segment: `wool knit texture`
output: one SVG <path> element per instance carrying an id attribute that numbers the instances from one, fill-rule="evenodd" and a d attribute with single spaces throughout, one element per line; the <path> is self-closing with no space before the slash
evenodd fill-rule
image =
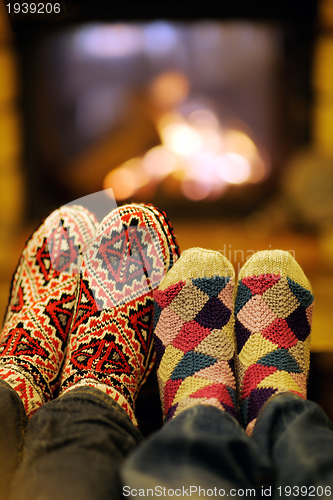
<path id="1" fill-rule="evenodd" d="M 60 396 L 79 386 L 93 386 L 108 394 L 125 410 L 135 425 L 134 405 L 139 389 L 151 371 L 154 361 L 152 320 L 153 316 L 153 290 L 158 287 L 167 272 L 178 258 L 179 250 L 169 221 L 165 213 L 150 205 L 131 204 L 119 208 L 113 211 L 102 221 L 82 263 L 80 283 L 72 329 L 61 377 Z"/>
<path id="2" fill-rule="evenodd" d="M 154 323 L 155 345 L 158 367 L 157 371 L 163 412 L 166 420 L 170 420 L 184 410 L 198 404 L 212 405 L 237 417 L 236 409 L 236 386 L 233 359 L 235 350 L 233 306 L 234 271 L 232 266 L 221 253 L 199 248 L 194 248 L 184 252 L 173 268 L 171 269 L 155 294 Z"/>
<path id="3" fill-rule="evenodd" d="M 3 329 L 0 338 L 0 378 L 4 380 L 16 390 L 23 402 L 28 418 L 46 401 L 50 400 L 58 387 L 58 377 L 66 346 L 72 319 L 78 283 L 80 261 L 96 230 L 97 222 L 93 214 L 79 206 L 66 206 L 52 213 L 35 232 L 26 244 L 13 278 Z"/>
<path id="4" fill-rule="evenodd" d="M 251 434 L 261 408 L 272 395 L 282 392 L 290 391 L 306 399 L 306 388 L 309 366 L 311 322 L 314 299 L 309 282 L 301 268 L 289 253 L 281 250 L 257 252 L 248 260 L 240 271 L 235 304 L 235 328 L 237 347 L 237 368 L 241 413 L 243 422 L 248 434 Z"/>

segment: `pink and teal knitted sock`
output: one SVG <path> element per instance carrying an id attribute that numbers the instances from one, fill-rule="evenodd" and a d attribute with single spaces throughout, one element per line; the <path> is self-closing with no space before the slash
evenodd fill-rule
<path id="1" fill-rule="evenodd" d="M 52 213 L 32 236 L 24 249 L 18 266 L 14 275 L 3 330 L 0 336 L 0 378 L 8 383 L 18 394 L 22 400 L 28 417 L 46 401 L 51 399 L 57 387 L 57 380 L 67 343 L 68 334 L 70 329 L 78 284 L 78 274 L 81 259 L 96 230 L 97 222 L 94 216 L 83 207 L 75 206 L 66 206 Z"/>
<path id="2" fill-rule="evenodd" d="M 235 304 L 235 327 L 237 346 L 237 366 L 241 411 L 243 422 L 248 434 L 251 434 L 261 408 L 272 395 L 287 391 L 293 392 L 306 400 L 306 386 L 309 367 L 311 319 L 314 299 L 309 282 L 301 268 L 289 253 L 279 250 L 258 252 L 248 260 L 240 271 Z"/>
<path id="3" fill-rule="evenodd" d="M 188 408 L 198 404 L 212 405 L 228 412 L 237 418 L 236 405 L 236 388 L 233 357 L 235 349 L 233 307 L 234 269 L 228 260 L 220 253 L 199 248 L 194 248 L 184 252 L 165 278 L 155 295 L 154 324 L 155 344 L 158 366 L 157 370 L 162 406 L 166 421 Z"/>

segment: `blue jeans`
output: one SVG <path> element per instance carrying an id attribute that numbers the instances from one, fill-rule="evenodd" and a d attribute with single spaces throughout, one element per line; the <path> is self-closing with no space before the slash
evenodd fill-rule
<path id="1" fill-rule="evenodd" d="M 0 386 L 0 408 L 4 408 L 0 415 L 0 438 L 8 431 L 14 436 L 0 454 L 0 500 L 35 500 L 101 500 L 122 498 L 119 470 L 125 458 L 138 444 L 143 438 L 123 409 L 107 395 L 91 387 L 78 388 L 55 400 L 44 404 L 31 418 L 27 426 L 25 414 L 21 421 L 21 416 L 24 409 L 20 399 L 6 383 L 2 382 Z M 2 469 L 9 457 L 12 464 L 9 470 Z M 4 448 L 0 439 L 0 449 Z M 11 494 L 8 490 L 11 482 Z M 11 425 L 16 420 L 17 425 Z M 6 407 L 2 406 L 5 400 Z"/>
<path id="2" fill-rule="evenodd" d="M 145 493 L 149 489 L 167 494 L 170 489 L 170 495 L 197 498 L 205 496 L 216 498 L 221 496 L 286 498 L 305 497 L 326 498 L 333 493 L 333 425 L 320 407 L 314 402 L 306 401 L 290 393 L 277 396 L 271 399 L 261 412 L 251 438 L 247 436 L 236 420 L 225 412 L 213 407 L 203 406 L 195 406 L 178 415 L 139 447 L 124 464 L 122 474 L 125 494 L 132 491 L 134 495 L 141 488 Z"/>
<path id="3" fill-rule="evenodd" d="M 327 498 L 333 490 L 333 425 L 318 405 L 289 394 L 276 396 L 262 410 L 251 438 L 248 437 L 234 418 L 214 407 L 195 406 L 183 412 L 145 441 L 124 411 L 109 397 L 90 387 L 77 389 L 56 400 L 45 404 L 33 415 L 27 426 L 22 404 L 14 391 L 6 383 L 0 383 L 0 470 L 1 500 L 102 500 L 149 496 L 166 498 L 173 496 L 198 498 L 228 496 L 239 498 L 246 496 L 281 498 Z"/>

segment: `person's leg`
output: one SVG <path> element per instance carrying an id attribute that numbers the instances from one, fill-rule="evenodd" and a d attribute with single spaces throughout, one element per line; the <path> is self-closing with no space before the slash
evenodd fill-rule
<path id="1" fill-rule="evenodd" d="M 166 276 L 155 295 L 154 325 L 155 345 L 158 369 L 157 371 L 162 405 L 166 421 L 172 419 L 182 411 L 193 405 L 202 404 L 214 405 L 237 418 L 236 401 L 236 385 L 234 367 L 235 343 L 233 309 L 234 271 L 230 262 L 219 252 L 197 248 L 184 251 L 180 258 Z"/>
<path id="2" fill-rule="evenodd" d="M 315 497 L 326 496 L 333 486 L 333 457 L 332 453 L 333 437 L 333 425 L 317 404 L 306 400 L 306 384 L 309 370 L 310 339 L 313 298 L 310 284 L 303 271 L 289 253 L 279 250 L 259 252 L 249 259 L 240 271 L 237 293 L 235 304 L 238 378 L 243 421 L 249 435 L 253 432 L 251 439 L 258 445 L 260 452 L 267 462 L 270 461 L 276 472 L 275 495 L 277 499 L 298 496 Z"/>
<path id="3" fill-rule="evenodd" d="M 142 439 L 141 433 L 132 423 L 125 411 L 107 395 L 93 387 L 81 387 L 43 405 L 30 419 L 26 433 L 25 454 L 13 481 L 10 500 L 102 500 L 109 499 L 116 500 L 122 498 L 119 474 L 119 468 L 124 458 Z"/>
<path id="4" fill-rule="evenodd" d="M 259 446 L 248 437 L 235 418 L 214 406 L 198 404 L 182 412 L 165 424 L 163 428 L 143 442 L 124 463 L 121 472 L 124 496 L 133 498 L 137 496 L 156 496 L 169 497 L 174 496 L 197 498 L 208 497 L 253 497 L 261 495 L 262 488 L 266 489 L 274 483 L 274 473 L 269 461 L 265 461 L 261 455 Z"/>
<path id="5" fill-rule="evenodd" d="M 5 382 L 0 379 L 0 500 L 8 500 L 11 482 L 15 472 L 21 461 L 24 441 L 24 435 L 27 423 L 27 419 L 23 404 L 17 393 Z"/>
<path id="6" fill-rule="evenodd" d="M 331 496 L 333 485 L 333 425 L 316 403 L 306 401 L 306 380 L 309 369 L 309 339 L 313 298 L 310 286 L 303 272 L 287 252 L 276 251 L 259 253 L 246 264 L 241 272 L 236 303 L 236 336 L 238 351 L 238 373 L 244 421 L 248 431 L 254 431 L 250 440 L 234 425 L 230 426 L 229 417 L 223 412 L 219 419 L 219 426 L 212 423 L 212 409 L 201 409 L 198 405 L 177 416 L 145 444 L 141 446 L 125 464 L 123 471 L 124 484 L 128 486 L 126 492 L 140 488 L 153 488 L 158 485 L 174 488 L 184 485 L 214 485 L 244 488 L 256 483 L 260 474 L 265 496 L 284 498 L 299 496 L 313 497 Z M 272 484 L 264 483 L 271 473 Z M 240 456 L 234 453 L 241 450 Z"/>
<path id="7" fill-rule="evenodd" d="M 0 378 L 8 383 L 19 395 L 23 402 L 28 418 L 46 401 L 50 400 L 56 392 L 58 385 L 58 377 L 66 346 L 71 323 L 78 284 L 78 276 L 80 261 L 96 229 L 95 217 L 81 206 L 62 207 L 62 208 L 53 212 L 33 234 L 23 250 L 20 261 L 13 278 L 3 329 L 0 336 Z"/>
<path id="8" fill-rule="evenodd" d="M 317 404 L 303 399 L 292 393 L 279 393 L 268 401 L 259 414 L 250 439 L 236 421 L 226 413 L 209 406 L 197 405 L 181 413 L 165 425 L 162 429 L 139 446 L 125 462 L 122 469 L 123 491 L 124 495 L 139 495 L 140 488 L 147 495 L 148 488 L 158 493 L 164 488 L 179 492 L 184 496 L 191 491 L 193 499 L 199 495 L 199 486 L 206 491 L 217 488 L 217 494 L 224 491 L 231 496 L 237 491 L 239 496 L 254 496 L 253 488 L 256 488 L 256 496 L 267 496 L 275 499 L 301 497 L 328 498 L 333 492 L 333 424 Z"/>
<path id="9" fill-rule="evenodd" d="M 117 498 L 120 493 L 118 474 L 119 467 L 124 457 L 141 439 L 141 435 L 135 426 L 134 403 L 140 387 L 152 368 L 152 290 L 159 282 L 178 257 L 178 249 L 169 223 L 165 215 L 153 207 L 130 205 L 111 212 L 101 223 L 83 261 L 73 322 L 60 381 L 60 396 L 55 400 L 44 404 L 31 418 L 27 431 L 24 459 L 14 479 L 11 500 L 73 500 L 78 499 L 97 500 L 109 498 Z"/>
<path id="10" fill-rule="evenodd" d="M 333 493 L 333 425 L 322 409 L 314 402 L 305 400 L 291 393 L 281 393 L 272 397 L 262 409 L 258 417 L 251 439 L 258 447 L 262 455 L 266 460 L 270 460 L 276 472 L 276 478 L 272 495 L 276 498 L 288 498 L 297 496 L 309 498 L 330 497 Z"/>
<path id="11" fill-rule="evenodd" d="M 109 395 L 125 410 L 136 425 L 134 410 L 135 400 L 142 385 L 151 371 L 155 361 L 153 346 L 153 289 L 159 285 L 167 272 L 178 258 L 179 250 L 169 221 L 164 213 L 149 205 L 132 204 L 123 206 L 113 211 L 102 221 L 90 246 L 83 260 L 77 302 L 67 351 L 61 376 L 60 395 L 81 386 L 90 386 L 95 387 Z"/>
<path id="12" fill-rule="evenodd" d="M 257 417 L 263 405 L 272 395 L 280 392 L 291 391 L 306 400 L 306 386 L 309 367 L 311 322 L 314 297 L 311 292 L 311 286 L 302 269 L 288 252 L 277 250 L 258 252 L 245 263 L 240 272 L 235 303 L 235 330 L 237 345 L 237 369 L 241 414 L 244 426 L 250 436 L 255 425 Z"/>
<path id="13" fill-rule="evenodd" d="M 248 438 L 236 419 L 237 415 L 235 400 L 235 381 L 233 359 L 235 344 L 233 325 L 233 285 L 234 271 L 231 264 L 218 252 L 196 248 L 185 251 L 170 271 L 155 294 L 155 335 L 160 393 L 166 424 L 160 431 L 143 443 L 125 463 L 122 472 L 125 495 L 148 494 L 147 489 L 153 489 L 157 496 L 160 487 L 175 491 L 175 496 L 200 496 L 199 486 L 205 490 L 208 497 L 213 490 L 214 495 L 232 496 L 239 489 L 249 489 L 247 496 L 254 495 L 256 486 L 263 486 L 272 480 L 270 467 L 262 461 L 256 444 Z"/>
<path id="14" fill-rule="evenodd" d="M 0 335 L 0 498 L 7 498 L 11 479 L 21 459 L 27 417 L 31 416 L 47 399 L 51 398 L 57 386 L 57 378 L 64 353 L 71 320 L 77 286 L 77 276 L 80 260 L 95 231 L 95 217 L 81 206 L 65 207 L 52 213 L 31 236 L 23 251 L 12 281 L 8 306 L 6 311 L 3 329 Z"/>

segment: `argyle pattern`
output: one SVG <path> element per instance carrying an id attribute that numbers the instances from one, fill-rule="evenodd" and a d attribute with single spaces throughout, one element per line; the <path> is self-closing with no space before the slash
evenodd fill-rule
<path id="1" fill-rule="evenodd" d="M 169 420 L 187 408 L 199 404 L 209 404 L 226 411 L 237 418 L 236 407 L 236 388 L 233 359 L 235 348 L 233 325 L 233 304 L 234 272 L 230 263 L 219 253 L 200 249 L 192 249 L 183 253 L 181 257 L 169 274 L 167 279 L 155 293 L 154 325 L 155 345 L 158 367 L 157 371 L 162 405 L 165 419 Z"/>
<path id="2" fill-rule="evenodd" d="M 22 399 L 28 417 L 46 401 L 51 399 L 58 386 L 58 375 L 63 359 L 72 320 L 78 282 L 79 263 L 96 230 L 97 222 L 93 214 L 78 206 L 66 206 L 52 213 L 30 238 L 23 252 L 13 279 L 3 330 L 0 336 L 0 377 L 12 386 Z"/>
<path id="3" fill-rule="evenodd" d="M 237 367 L 240 395 L 240 406 L 243 422 L 249 433 L 251 433 L 261 408 L 272 395 L 281 392 L 290 391 L 305 399 L 307 378 L 309 369 L 310 335 L 313 304 L 314 299 L 304 274 L 291 255 L 281 251 L 261 252 L 252 257 L 250 276 L 244 275 L 248 273 L 245 265 L 240 273 L 235 304 L 235 328 L 237 347 Z M 261 268 L 267 271 L 274 266 L 274 272 L 259 273 Z M 273 261 L 281 259 L 275 267 Z"/>
<path id="4" fill-rule="evenodd" d="M 150 205 L 131 204 L 121 207 L 110 213 L 101 223 L 94 239 L 83 260 L 77 303 L 68 349 L 61 377 L 61 395 L 79 386 L 91 386 L 96 387 L 109 395 L 124 408 L 134 423 L 136 423 L 134 412 L 135 400 L 141 386 L 151 371 L 154 363 L 152 322 L 153 312 L 153 289 L 157 287 L 179 256 L 179 249 L 170 224 L 165 213 Z"/>

